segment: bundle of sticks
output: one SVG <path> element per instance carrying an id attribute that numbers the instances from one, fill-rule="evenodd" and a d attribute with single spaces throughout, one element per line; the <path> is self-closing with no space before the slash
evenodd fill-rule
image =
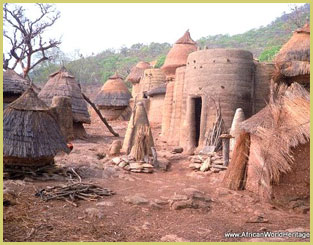
<path id="1" fill-rule="evenodd" d="M 209 134 L 207 138 L 206 139 L 206 145 L 214 147 L 214 150 L 215 152 L 221 149 L 222 143 L 220 138 L 218 137 L 223 133 L 224 127 L 224 122 L 222 118 L 220 102 L 218 105 L 216 107 L 216 120 L 213 125 L 213 127 L 209 132 Z M 215 106 L 216 104 L 214 100 Z"/>
<path id="2" fill-rule="evenodd" d="M 44 189 L 39 190 L 35 195 L 45 201 L 54 200 L 64 200 L 70 203 L 75 206 L 78 205 L 73 201 L 78 200 L 94 201 L 103 196 L 110 196 L 116 194 L 109 189 L 105 188 L 92 184 L 78 182 L 80 183 L 69 184 L 61 186 L 48 187 Z"/>

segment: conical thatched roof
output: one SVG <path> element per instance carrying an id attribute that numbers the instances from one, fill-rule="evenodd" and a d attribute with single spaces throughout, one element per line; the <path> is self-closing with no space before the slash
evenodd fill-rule
<path id="1" fill-rule="evenodd" d="M 95 100 L 95 104 L 98 106 L 114 107 L 119 106 L 128 106 L 129 104 L 129 100 L 131 97 L 131 95 L 129 91 L 121 77 L 116 73 L 107 80 L 104 84 L 101 89 L 98 93 Z"/>
<path id="2" fill-rule="evenodd" d="M 190 34 L 188 29 L 185 34 L 179 39 L 176 42 L 167 55 L 166 59 L 162 68 L 167 76 L 175 75 L 175 69 L 181 66 L 186 65 L 188 55 L 192 52 L 196 51 L 197 49 L 196 42 L 191 39 Z"/>
<path id="3" fill-rule="evenodd" d="M 18 75 L 14 70 L 8 69 L 3 72 L 3 93 L 6 93 L 18 95 L 23 93 L 30 85 L 29 81 Z"/>
<path id="4" fill-rule="evenodd" d="M 281 49 L 275 58 L 276 67 L 280 74 L 286 77 L 292 77 L 306 75 L 310 75 L 310 29 L 308 23 L 302 28 L 296 30 L 291 38 Z"/>
<path id="5" fill-rule="evenodd" d="M 253 116 L 245 121 L 241 125 L 241 129 L 255 136 L 259 146 L 263 155 L 259 156 L 264 162 L 264 168 L 268 171 L 271 181 L 278 182 L 281 173 L 285 173 L 291 170 L 291 165 L 293 161 L 292 149 L 300 144 L 304 144 L 310 141 L 310 96 L 308 91 L 297 83 L 293 83 L 290 87 L 283 85 L 278 87 L 270 101 L 269 105 Z"/>
<path id="6" fill-rule="evenodd" d="M 59 126 L 54 117 L 50 114 L 49 109 L 44 102 L 39 99 L 33 89 L 29 88 L 24 94 L 12 103 L 4 110 L 3 119 L 3 151 L 4 157 L 27 158 L 37 158 L 52 157 L 56 155 L 56 153 L 60 151 L 69 152 L 64 138 L 60 130 Z"/>
<path id="7" fill-rule="evenodd" d="M 41 91 L 38 96 L 49 106 L 51 105 L 54 96 L 65 96 L 70 97 L 72 102 L 72 106 L 73 118 L 74 122 L 90 123 L 90 116 L 88 112 L 87 105 L 82 95 L 81 89 L 74 76 L 69 73 L 63 66 L 60 70 L 50 75 L 50 78 Z"/>
<path id="8" fill-rule="evenodd" d="M 141 78 L 143 77 L 144 71 L 146 69 L 152 68 L 151 67 L 150 63 L 145 62 L 141 61 L 142 62 L 137 63 L 131 70 L 130 74 L 127 76 L 126 81 L 128 81 L 134 84 L 135 83 L 139 83 Z"/>

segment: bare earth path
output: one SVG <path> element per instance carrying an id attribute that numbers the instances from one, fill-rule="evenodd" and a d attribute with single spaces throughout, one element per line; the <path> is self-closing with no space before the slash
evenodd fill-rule
<path id="1" fill-rule="evenodd" d="M 194 172 L 188 168 L 188 156 L 181 154 L 172 154 L 165 144 L 157 139 L 161 128 L 154 125 L 153 130 L 159 156 L 165 156 L 171 163 L 171 168 L 168 172 L 157 171 L 152 174 L 136 173 L 130 173 L 106 163 L 106 159 L 99 160 L 96 155 L 99 150 L 105 152 L 115 138 L 110 136 L 107 130 L 98 122 L 85 126 L 90 137 L 86 140 L 77 140 L 73 142 L 74 149 L 70 155 L 59 154 L 56 158 L 56 163 L 60 165 L 80 167 L 79 172 L 85 182 L 91 182 L 115 191 L 115 195 L 90 202 L 86 201 L 79 201 L 77 208 L 64 201 L 54 201 L 45 202 L 34 195 L 36 190 L 50 186 L 66 183 L 66 180 L 33 181 L 29 179 L 23 180 L 5 180 L 3 184 L 15 194 L 15 205 L 4 207 L 4 241 L 34 241 L 38 242 L 49 241 L 97 241 L 101 242 L 118 241 L 132 242 L 137 241 L 200 241 L 204 242 L 213 241 L 259 241 L 258 239 L 244 238 L 225 238 L 224 233 L 229 232 L 237 232 L 288 231 L 309 231 L 309 213 L 304 214 L 284 209 L 260 202 L 256 196 L 246 191 L 235 192 L 221 187 L 221 181 L 224 173 L 200 173 Z M 186 189 L 203 192 L 205 197 L 210 199 L 209 208 L 187 208 L 179 210 L 173 210 L 167 202 L 175 195 L 186 194 Z M 122 135 L 126 133 L 127 122 L 112 122 L 112 126 Z M 310 241 L 307 239 L 295 238 L 285 239 L 281 238 L 269 239 L 264 238 L 263 241 Z M 142 204 L 135 204 L 126 202 L 124 197 L 140 197 Z M 265 223 L 247 223 L 253 220 L 260 216 L 264 217 Z"/>

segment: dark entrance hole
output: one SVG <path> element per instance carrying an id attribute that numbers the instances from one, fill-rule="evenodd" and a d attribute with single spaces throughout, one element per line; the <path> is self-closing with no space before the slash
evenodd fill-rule
<path id="1" fill-rule="evenodd" d="M 200 97 L 196 98 L 194 98 L 194 104 L 195 108 L 194 113 L 195 111 L 194 115 L 195 125 L 194 123 L 195 136 L 194 141 L 195 139 L 195 147 L 197 147 L 199 146 L 200 130 L 201 118 L 202 102 L 202 98 Z"/>

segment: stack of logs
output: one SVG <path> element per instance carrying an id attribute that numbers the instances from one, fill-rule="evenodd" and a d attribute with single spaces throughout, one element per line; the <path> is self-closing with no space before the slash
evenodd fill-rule
<path id="1" fill-rule="evenodd" d="M 192 162 L 191 163 L 188 167 L 196 171 L 206 172 L 207 171 L 211 171 L 215 173 L 219 173 L 219 172 L 227 169 L 226 165 L 225 167 L 224 165 L 224 161 L 222 157 L 215 152 L 214 152 L 203 155 L 199 155 L 191 156 L 188 160 Z"/>
<path id="2" fill-rule="evenodd" d="M 125 157 L 116 157 L 112 159 L 112 163 L 117 166 L 131 172 L 142 173 L 153 173 L 153 170 L 154 168 L 152 164 L 144 162 L 137 162 L 132 159 Z"/>

